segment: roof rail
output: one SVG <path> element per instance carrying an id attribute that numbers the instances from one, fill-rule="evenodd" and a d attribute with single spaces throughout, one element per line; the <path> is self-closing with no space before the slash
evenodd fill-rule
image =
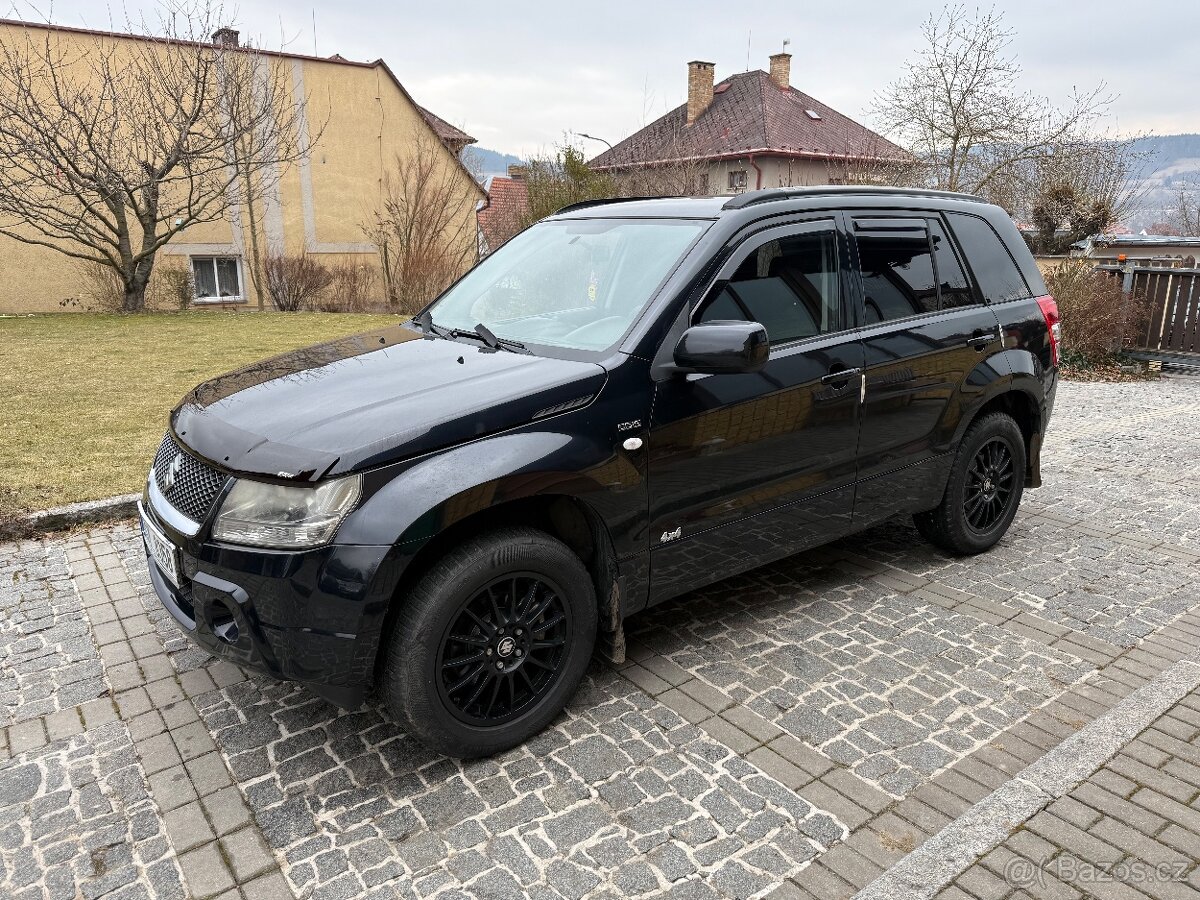
<path id="1" fill-rule="evenodd" d="M 859 186 L 829 185 L 827 186 L 770 188 L 746 192 L 730 198 L 721 208 L 725 210 L 735 210 L 761 203 L 811 196 L 834 195 L 896 195 L 965 200 L 979 202 L 987 202 L 984 198 L 974 195 L 955 192 L 916 188 Z"/>
<path id="2" fill-rule="evenodd" d="M 664 195 L 659 196 L 627 197 L 619 197 L 579 201 L 563 207 L 555 211 L 552 215 L 557 215 L 568 212 L 606 204 L 633 202 L 660 199 L 679 199 Z"/>

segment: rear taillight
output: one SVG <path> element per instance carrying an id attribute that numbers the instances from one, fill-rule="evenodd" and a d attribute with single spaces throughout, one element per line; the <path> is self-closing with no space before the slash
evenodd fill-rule
<path id="1" fill-rule="evenodd" d="M 1056 302 L 1052 296 L 1047 295 L 1037 298 L 1037 303 L 1044 316 L 1049 335 L 1053 365 L 1057 366 L 1059 361 L 1059 354 L 1061 338 L 1061 317 Z"/>

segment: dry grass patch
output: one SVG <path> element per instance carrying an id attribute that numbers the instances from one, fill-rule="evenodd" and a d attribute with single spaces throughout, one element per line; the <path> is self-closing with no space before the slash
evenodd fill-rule
<path id="1" fill-rule="evenodd" d="M 0 318 L 0 494 L 9 508 L 31 510 L 140 490 L 151 458 L 166 426 L 169 411 L 188 389 L 207 378 L 271 355 L 397 321 L 395 316 L 306 313 L 288 314 L 200 311 L 186 313 L 133 315 L 71 314 Z"/>

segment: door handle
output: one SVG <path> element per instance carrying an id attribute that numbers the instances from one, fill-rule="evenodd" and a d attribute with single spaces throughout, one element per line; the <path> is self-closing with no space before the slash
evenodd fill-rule
<path id="1" fill-rule="evenodd" d="M 999 339 L 999 334 L 995 332 L 986 334 L 976 335 L 966 340 L 966 345 L 980 350 Z"/>
<path id="2" fill-rule="evenodd" d="M 863 371 L 861 368 L 853 368 L 839 370 L 828 374 L 821 377 L 821 382 L 827 384 L 847 381 L 851 378 L 861 375 Z"/>

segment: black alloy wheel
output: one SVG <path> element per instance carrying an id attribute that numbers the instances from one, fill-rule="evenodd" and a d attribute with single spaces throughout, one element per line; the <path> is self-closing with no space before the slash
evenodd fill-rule
<path id="1" fill-rule="evenodd" d="M 1003 518 L 1015 493 L 1015 471 L 1013 458 L 1007 443 L 999 437 L 992 437 L 978 450 L 969 469 L 963 504 L 964 513 L 969 526 L 978 533 L 987 533 Z"/>
<path id="2" fill-rule="evenodd" d="M 948 552 L 958 555 L 970 555 L 983 552 L 993 546 L 1004 536 L 1016 515 L 1022 498 L 1026 468 L 1026 438 L 1017 422 L 1005 412 L 997 411 L 984 415 L 972 422 L 961 440 L 951 465 L 941 502 L 934 508 L 913 516 L 914 525 L 925 538 Z"/>
<path id="3" fill-rule="evenodd" d="M 445 703 L 459 719 L 470 724 L 489 726 L 502 724 L 522 714 L 544 696 L 560 677 L 571 633 L 570 614 L 556 587 L 539 575 L 523 572 L 496 579 L 465 602 L 444 636 L 437 662 L 440 678 L 439 691 Z"/>
<path id="4" fill-rule="evenodd" d="M 497 754 L 531 738 L 555 720 L 576 690 L 591 660 L 598 620 L 597 600 L 590 573 L 576 554 L 556 537 L 528 526 L 508 526 L 466 538 L 431 564 L 415 584 L 398 597 L 396 622 L 385 649 L 380 684 L 385 701 L 406 731 L 429 747 L 452 757 L 471 758 Z"/>

